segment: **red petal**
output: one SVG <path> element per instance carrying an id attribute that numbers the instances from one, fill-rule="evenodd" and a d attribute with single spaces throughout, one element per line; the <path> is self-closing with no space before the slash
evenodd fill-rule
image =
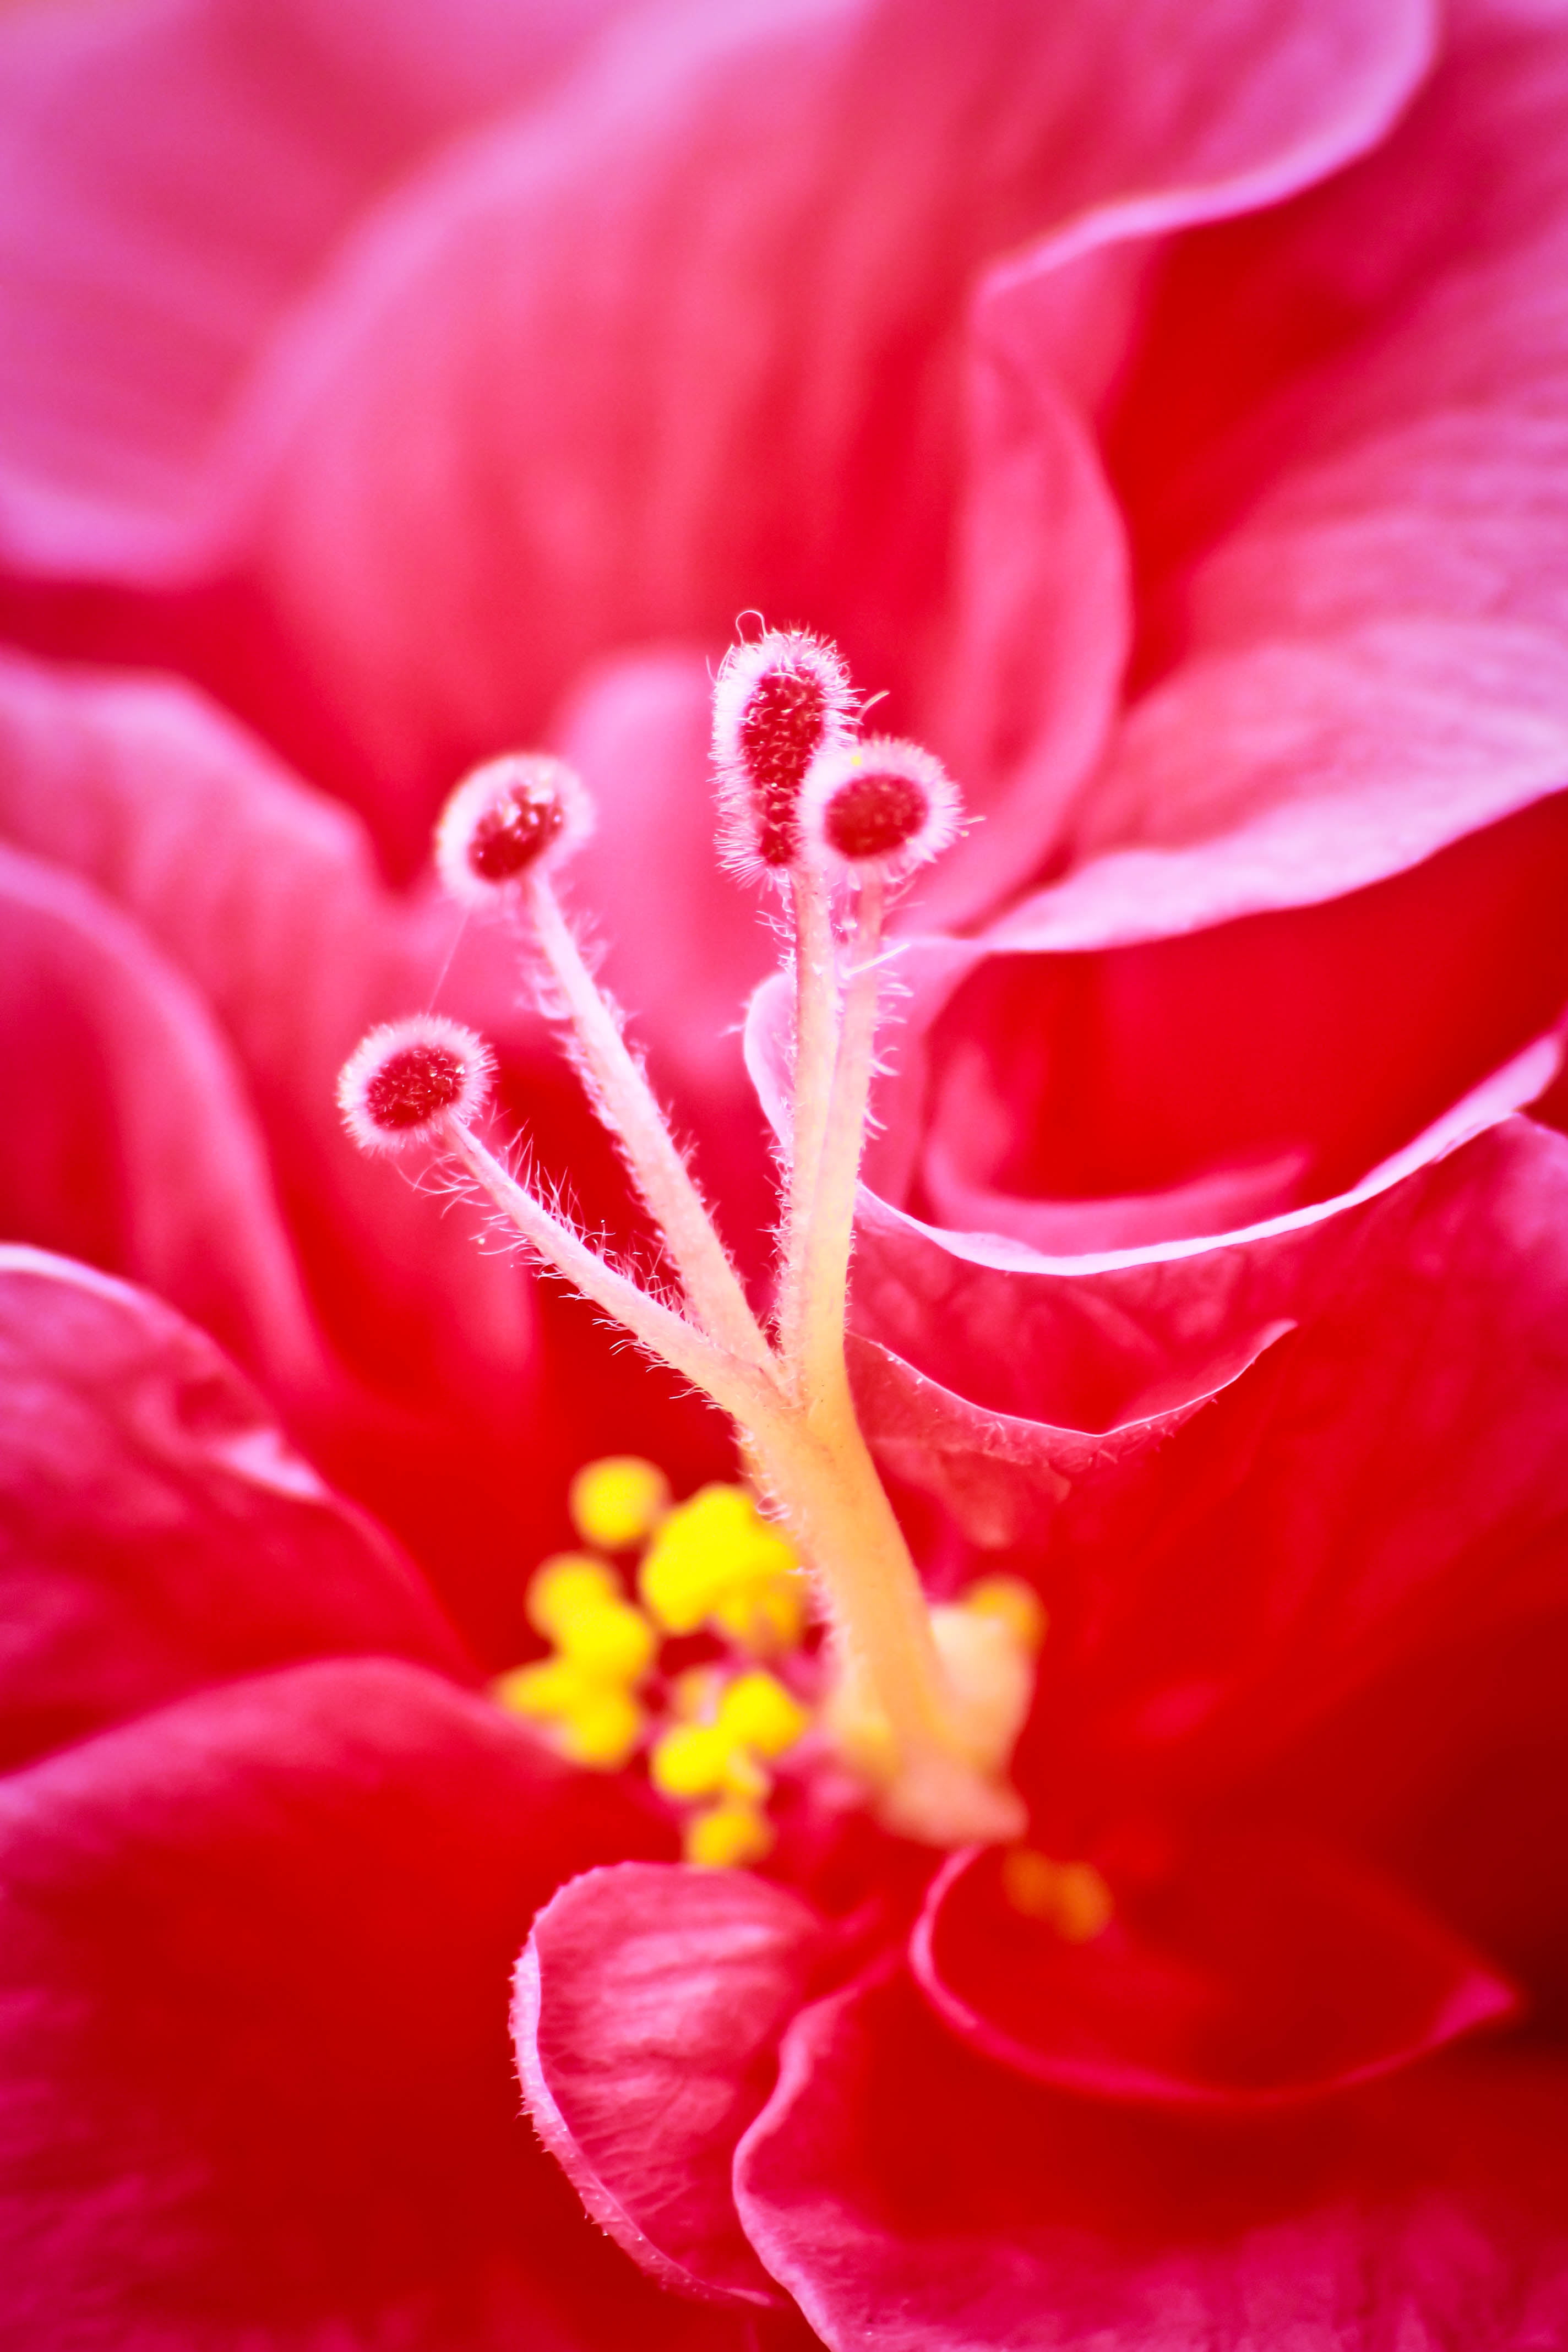
<path id="1" fill-rule="evenodd" d="M 1052 2095 L 961 2049 L 904 1979 L 827 2000 L 804 2013 L 786 2039 L 778 2090 L 737 2155 L 737 2197 L 750 2237 L 833 2352 L 1037 2352 L 1045 2344 L 1070 2352 L 1244 2352 L 1287 2342 L 1363 2352 L 1392 2345 L 1463 2345 L 1466 2352 L 1533 2352 L 1568 2329 L 1568 2184 L 1562 2151 L 1563 2067 L 1549 2055 L 1429 2064 L 1301 2117 L 1215 2125 Z"/>
<path id="2" fill-rule="evenodd" d="M 74 1015 L 63 971 L 28 992 L 17 1014 L 40 1039 L 73 1017 L 111 1040 L 132 1024 L 135 997 L 116 981 L 111 947 L 132 929 L 97 892 L 134 919 L 137 959 L 162 950 L 160 986 L 207 1035 L 202 1068 L 227 1064 L 214 1016 L 245 1074 L 322 1325 L 358 1382 L 302 1383 L 270 1338 L 290 1301 L 290 1281 L 267 1274 L 229 1305 L 217 1293 L 223 1270 L 266 1241 L 266 1219 L 225 1210 L 234 1186 L 222 1165 L 233 1076 L 221 1071 L 188 1098 L 175 1092 L 181 1056 L 159 1049 L 163 1074 L 151 1087 L 128 1040 L 107 1068 L 159 1150 L 125 1130 L 114 1219 L 102 1207 L 105 1141 L 120 1115 L 111 1101 L 81 1111 L 100 1139 L 14 1196 L 11 1231 L 148 1279 L 279 1383 L 331 1471 L 398 1525 L 459 1608 L 482 1607 L 480 1638 L 504 1656 L 519 1633 L 494 1578 L 498 1541 L 512 1562 L 520 1542 L 518 1440 L 540 1367 L 534 1286 L 522 1264 L 476 1251 L 477 1210 L 439 1216 L 395 1169 L 369 1161 L 344 1139 L 333 1100 L 337 1068 L 369 1026 L 433 997 L 515 1051 L 521 1042 L 513 948 L 503 931 L 461 927 L 449 907 L 395 898 L 378 883 L 365 835 L 342 808 L 310 792 L 197 695 L 165 681 L 52 670 L 10 656 L 0 661 L 0 833 L 93 885 L 90 942 L 69 989 L 88 995 Z M 95 1063 L 84 1051 L 60 1051 L 31 1102 L 35 1119 L 89 1087 Z M 174 1259 L 176 1210 L 194 1222 L 202 1244 Z M 533 1480 L 540 1518 L 558 1509 L 558 1488 Z M 29 1148 L 28 1119 L 16 1118 L 14 1155 Z"/>
<path id="3" fill-rule="evenodd" d="M 822 1932 L 813 1915 L 789 1893 L 742 1872 L 661 1869 L 632 1862 L 573 1881 L 540 1915 L 518 1969 L 513 2025 L 526 2098 L 542 2138 L 565 2168 L 592 2216 L 663 2285 L 763 2305 L 780 2302 L 740 2231 L 729 2181 L 734 2147 L 771 2088 L 778 2034 L 802 2001 Z"/>
<path id="4" fill-rule="evenodd" d="M 847 1350 L 858 1419 L 879 1457 L 895 1475 L 942 1501 L 970 1541 L 991 1549 L 1038 1542 L 1052 1510 L 1078 1481 L 1110 1470 L 1163 1442 L 1243 1375 L 1294 1323 L 1281 1318 L 1203 1360 L 1171 1367 L 1163 1381 L 1119 1405 L 1106 1428 L 1061 1427 L 1023 1412 L 1002 1412 L 943 1386 L 874 1339 L 851 1332 Z M 1019 1391 L 1026 1391 L 1036 1366 L 1023 1355 L 1016 1361 Z M 1029 1347 L 1027 1332 L 1018 1333 L 1020 1352 Z M 956 1362 L 948 1368 L 961 1381 L 963 1370 Z"/>
<path id="5" fill-rule="evenodd" d="M 1037 901 L 1012 931 L 1041 947 L 1079 947 L 1156 937 L 1262 909 L 1305 905 L 1387 877 L 1568 779 L 1568 639 L 1565 635 L 1561 390 L 1568 338 L 1552 300 L 1568 250 L 1568 193 L 1556 164 L 1568 119 L 1568 49 L 1560 23 L 1475 19 L 1450 28 L 1448 55 L 1405 121 L 1363 164 L 1265 220 L 1216 232 L 1175 257 L 1112 430 L 1149 597 L 1142 668 L 1166 672 L 1132 711 L 1081 813 L 1078 873 Z"/>
<path id="6" fill-rule="evenodd" d="M 985 1266 L 872 1208 L 860 1225 L 856 1318 L 947 1397 L 898 1380 L 878 1394 L 879 1429 L 900 1471 L 949 1496 L 971 1483 L 987 1499 L 1001 1487 L 995 1462 L 1057 1470 L 1055 1486 L 1033 1471 L 1034 1523 L 995 1529 L 1041 1550 L 1054 1629 L 1042 1657 L 1039 1703 L 1021 1768 L 1042 1801 L 1070 1808 L 1054 1831 L 1077 1834 L 1128 1800 L 1125 1782 L 1173 1802 L 1172 1776 L 1213 1789 L 1247 1775 L 1348 1697 L 1441 1645 L 1561 1612 L 1568 1596 L 1558 1530 L 1564 1507 L 1564 1288 L 1568 1284 L 1568 1144 L 1517 1119 L 1363 1202 L 1282 1222 L 1227 1244 L 1179 1244 L 1121 1263 L 1035 1261 L 996 1244 Z M 1229 1385 L 1158 1449 L 1134 1454 L 1137 1401 L 1152 1380 L 1191 1381 L 1228 1345 L 1239 1350 Z M 1270 1318 L 1298 1327 L 1255 1355 Z"/>
<path id="7" fill-rule="evenodd" d="M 147 1282 L 205 1327 L 259 1373 L 299 1393 L 325 1380 L 325 1363 L 239 1074 L 200 999 L 136 929 L 91 889 L 31 859 L 0 848 L 0 902 L 6 941 L 0 1003 L 8 1072 L 5 1220 L 6 1230 Z"/>
<path id="8" fill-rule="evenodd" d="M 466 1677 L 464 1656 L 412 1568 L 374 1528 L 331 1494 L 286 1443 L 256 1396 L 207 1339 L 152 1297 L 68 1263 L 15 1246 L 0 1251 L 0 1486 L 9 1533 L 5 1612 L 10 1629 L 0 1662 L 0 1760 L 8 1766 L 198 1686 L 203 1683 L 322 1653 L 397 1654 Z"/>
<path id="9" fill-rule="evenodd" d="M 12 562 L 68 575 L 100 571 L 156 577 L 189 562 L 224 495 L 221 436 L 259 352 L 358 211 L 439 137 L 550 72 L 608 8 L 583 4 L 516 9 L 496 0 L 433 8 L 421 0 L 375 0 L 374 7 L 303 0 L 257 9 L 238 0 L 17 11 L 0 32 L 1 333 L 11 359 L 0 394 L 0 537 Z"/>
<path id="10" fill-rule="evenodd" d="M 1068 1943 L 1048 1924 L 1024 1918 L 1006 1900 L 997 1851 L 953 1857 L 934 1882 L 911 1946 L 914 1975 L 943 2020 L 976 2050 L 1047 2084 L 1103 2097 L 1235 2110 L 1304 2100 L 1393 2071 L 1479 2025 L 1508 2016 L 1517 2004 L 1511 1989 L 1454 1936 L 1376 1874 L 1309 1842 L 1263 1833 L 1195 1840 L 1153 1879 L 1111 1881 L 1117 1907 L 1110 1927 L 1089 1942 Z"/>
<path id="11" fill-rule="evenodd" d="M 803 614 L 843 637 L 868 683 L 904 685 L 942 595 L 955 491 L 957 338 L 976 268 L 1000 250 L 1121 202 L 1141 207 L 1146 225 L 1234 208 L 1328 170 L 1371 138 L 1422 70 L 1430 13 L 1416 0 L 1384 8 L 1237 5 L 1202 17 L 1149 0 L 1049 10 L 947 1 L 884 14 L 852 0 L 828 10 L 658 11 L 547 111 L 516 121 L 384 215 L 271 387 L 281 461 L 267 494 L 265 563 L 281 606 L 363 746 L 416 796 L 464 753 L 539 728 L 552 688 L 595 652 L 673 633 L 718 646 L 747 604 Z"/>
<path id="12" fill-rule="evenodd" d="M 174 2347 L 230 2338 L 281 2350 L 309 2341 L 470 2352 L 529 2344 L 663 2343 L 660 2303 L 581 2220 L 518 2119 L 506 2044 L 506 1975 L 533 1906 L 574 1866 L 665 1840 L 613 1784 L 559 1767 L 500 1713 L 412 1666 L 362 1663 L 305 1666 L 196 1697 L 73 1748 L 0 1785 L 7 2231 L 0 2333 L 28 2352 L 89 2338 Z"/>
<path id="13" fill-rule="evenodd" d="M 0 832 L 21 846 L 77 874 L 121 907 L 207 1001 L 248 1076 L 334 1337 L 354 1365 L 386 1388 L 427 1379 L 433 1363 L 474 1411 L 497 1411 L 497 1391 L 510 1390 L 510 1421 L 532 1341 L 525 1277 L 499 1265 L 479 1265 L 465 1220 L 434 1218 L 395 1172 L 368 1161 L 346 1144 L 333 1101 L 337 1068 L 370 1025 L 424 1003 L 452 954 L 455 918 L 395 899 L 378 884 L 367 839 L 340 807 L 307 788 L 196 694 L 159 680 L 58 671 L 9 656 L 0 665 Z M 460 966 L 442 1002 L 485 1028 L 508 1027 L 516 979 L 493 950 L 488 964 Z"/>

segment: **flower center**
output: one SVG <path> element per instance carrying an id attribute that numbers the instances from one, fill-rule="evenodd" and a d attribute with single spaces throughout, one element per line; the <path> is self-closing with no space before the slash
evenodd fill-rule
<path id="1" fill-rule="evenodd" d="M 800 1707 L 837 1758 L 856 1770 L 888 1826 L 942 1847 L 1016 1838 L 1025 1815 L 1006 1772 L 1033 1686 L 1032 1652 L 1004 1610 L 931 1608 L 856 1417 L 845 1356 L 846 1296 L 884 974 L 887 895 L 953 836 L 958 799 L 938 761 L 916 744 L 857 737 L 858 707 L 837 652 L 805 632 L 785 630 L 731 649 L 715 684 L 714 741 L 726 855 L 742 870 L 783 887 L 795 1000 L 795 1047 L 776 1320 L 759 1321 L 615 1009 L 598 988 L 553 887 L 553 871 L 589 828 L 586 797 L 573 772 L 547 755 L 512 754 L 485 764 L 455 791 L 437 829 L 437 866 L 451 893 L 516 925 L 535 970 L 542 1009 L 567 1032 L 571 1051 L 663 1241 L 682 1303 L 640 1285 L 597 1249 L 475 1131 L 492 1063 L 482 1041 L 434 1015 L 367 1038 L 339 1082 L 345 1121 L 366 1149 L 432 1141 L 547 1264 L 731 1417 L 755 1490 L 712 1488 L 671 1509 L 648 1465 L 597 1466 L 584 1532 L 618 1494 L 626 1540 L 646 1540 L 635 1603 L 599 1549 L 547 1565 L 530 1603 L 554 1654 L 508 1684 L 583 1762 L 623 1763 L 645 1734 L 644 1678 L 662 1691 L 661 1642 L 701 1630 L 736 1654 L 795 1658 L 795 1681 L 722 1678 L 695 1714 L 669 1690 L 648 1765 L 657 1787 L 728 1811 L 696 1834 L 704 1859 L 755 1842 L 773 1738 Z M 826 1668 L 804 1664 L 808 1597 L 826 1622 Z"/>
<path id="2" fill-rule="evenodd" d="M 842 1783 L 846 1770 L 876 1790 L 896 1781 L 900 1761 L 892 1728 L 864 1674 L 814 1641 L 809 1580 L 793 1548 L 743 1486 L 711 1484 L 678 1505 L 655 1465 L 630 1456 L 590 1463 L 573 1483 L 569 1507 L 583 1549 L 544 1560 L 527 1587 L 526 1615 L 550 1645 L 548 1656 L 500 1675 L 491 1688 L 500 1705 L 538 1724 L 563 1757 L 585 1769 L 621 1771 L 640 1757 L 653 1788 L 678 1813 L 687 1860 L 712 1867 L 759 1861 L 775 1837 L 767 1809 L 778 1769 L 809 1781 Z M 956 1712 L 974 1760 L 1004 1766 L 1031 1697 L 1034 1654 L 1045 1633 L 1044 1612 L 1030 1587 L 1010 1577 L 986 1577 L 930 1612 L 933 1642 L 951 1676 Z"/>

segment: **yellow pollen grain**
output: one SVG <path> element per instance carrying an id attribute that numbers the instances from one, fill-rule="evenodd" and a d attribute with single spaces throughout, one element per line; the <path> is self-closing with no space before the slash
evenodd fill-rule
<path id="1" fill-rule="evenodd" d="M 713 1724 L 680 1723 L 665 1729 L 655 1742 L 649 1756 L 649 1776 L 659 1792 L 675 1801 L 689 1801 L 716 1795 L 725 1788 L 733 1743 Z"/>
<path id="2" fill-rule="evenodd" d="M 639 1456 L 607 1456 L 588 1463 L 573 1477 L 567 1502 L 574 1525 L 584 1540 L 615 1552 L 645 1541 L 669 1506 L 669 1487 L 661 1469 Z"/>
<path id="3" fill-rule="evenodd" d="M 606 1771 L 619 1770 L 628 1762 L 645 1731 L 646 1718 L 642 1706 L 622 1687 L 603 1686 L 558 1725 L 555 1735 L 560 1750 L 570 1761 L 587 1769 Z"/>
<path id="4" fill-rule="evenodd" d="M 1001 1864 L 1002 1889 L 1012 1907 L 1025 1916 L 1051 1925 L 1067 1942 L 1089 1942 L 1106 1930 L 1113 1916 L 1113 1901 L 1106 1881 L 1095 1865 L 1081 1862 L 1059 1864 L 1032 1847 L 1016 1846 L 1004 1853 Z"/>
<path id="5" fill-rule="evenodd" d="M 776 1676 L 759 1668 L 739 1675 L 724 1690 L 716 1708 L 718 1728 L 732 1741 L 766 1759 L 781 1756 L 803 1736 L 812 1720 L 808 1712 Z"/>
<path id="6" fill-rule="evenodd" d="M 793 1548 L 759 1513 L 752 1498 L 742 1486 L 713 1484 L 668 1513 L 656 1530 L 638 1570 L 638 1590 L 645 1607 L 668 1633 L 684 1636 L 710 1622 L 742 1647 L 764 1651 L 794 1646 L 805 1630 L 804 1590 Z"/>
<path id="7" fill-rule="evenodd" d="M 560 1654 L 599 1681 L 632 1684 L 649 1670 L 658 1646 L 657 1633 L 640 1611 L 623 1600 L 599 1600 L 563 1618 L 554 1630 Z"/>
<path id="8" fill-rule="evenodd" d="M 772 1824 L 754 1804 L 732 1799 L 707 1808 L 689 1816 L 683 1827 L 683 1849 L 688 1863 L 709 1868 L 742 1867 L 764 1858 L 775 1840 Z"/>
<path id="9" fill-rule="evenodd" d="M 505 1710 L 533 1719 L 563 1718 L 591 1699 L 594 1686 L 580 1668 L 558 1656 L 515 1668 L 498 1677 L 490 1686 L 492 1698 Z"/>
<path id="10" fill-rule="evenodd" d="M 752 1582 L 733 1587 L 721 1596 L 710 1613 L 714 1625 L 738 1646 L 757 1654 L 774 1654 L 797 1647 L 805 1631 L 805 1592 L 797 1572 L 769 1572 Z"/>
<path id="11" fill-rule="evenodd" d="M 559 1655 L 509 1671 L 491 1684 L 491 1696 L 503 1709 L 548 1727 L 553 1746 L 570 1760 L 589 1769 L 618 1770 L 628 1761 L 646 1730 L 646 1715 L 640 1704 L 621 1683 L 595 1677 L 575 1661 Z"/>
<path id="12" fill-rule="evenodd" d="M 537 1632 L 556 1639 L 563 1625 L 586 1607 L 621 1598 L 621 1585 L 615 1570 L 608 1563 L 585 1553 L 553 1554 L 541 1564 L 529 1581 L 524 1611 Z"/>
<path id="13" fill-rule="evenodd" d="M 1031 1654 L 1038 1654 L 1048 1630 L 1048 1614 L 1033 1587 L 1019 1578 L 1000 1574 L 983 1578 L 971 1584 L 961 1596 L 962 1606 L 982 1615 L 996 1618 L 1005 1624 L 1020 1646 Z"/>

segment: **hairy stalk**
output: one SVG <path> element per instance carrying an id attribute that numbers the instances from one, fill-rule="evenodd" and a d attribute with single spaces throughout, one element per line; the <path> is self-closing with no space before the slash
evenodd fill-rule
<path id="1" fill-rule="evenodd" d="M 795 1037 L 784 1265 L 780 1289 L 780 1340 L 784 1360 L 797 1381 L 802 1372 L 807 1320 L 808 1271 L 816 1202 L 839 1037 L 840 1013 L 829 891 L 824 876 L 809 868 L 790 877 L 795 929 Z"/>
<path id="2" fill-rule="evenodd" d="M 532 1249 L 593 1304 L 619 1322 L 644 1348 L 688 1379 L 732 1418 L 746 1423 L 755 1414 L 765 1379 L 713 1343 L 707 1334 L 612 1266 L 569 1225 L 545 1207 L 467 1127 L 454 1121 L 449 1129 L 449 1145 L 474 1180 Z"/>
<path id="3" fill-rule="evenodd" d="M 646 1205 L 660 1230 L 689 1303 L 704 1328 L 721 1349 L 742 1360 L 770 1370 L 774 1358 L 695 1182 L 673 1139 L 644 1072 L 626 1045 L 619 1023 L 589 971 L 547 876 L 539 874 L 526 880 L 527 907 L 535 940 L 558 990 L 582 1066 L 605 1123 L 617 1139 Z"/>
<path id="4" fill-rule="evenodd" d="M 857 1191 L 875 1061 L 875 1047 L 881 975 L 879 965 L 885 896 L 880 880 L 873 876 L 861 881 L 856 919 L 847 951 L 849 968 L 805 1255 L 801 1362 L 802 1390 L 810 1412 L 847 1391 L 844 1360 L 845 1315 Z"/>

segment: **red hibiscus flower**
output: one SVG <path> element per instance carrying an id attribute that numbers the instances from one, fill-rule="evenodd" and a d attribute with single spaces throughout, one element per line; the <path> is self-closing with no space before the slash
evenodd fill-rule
<path id="1" fill-rule="evenodd" d="M 1568 705 L 1558 507 L 1567 43 L 1550 7 L 1096 5 L 375 8 L 110 3 L 22 10 L 0 28 L 7 350 L 0 436 L 7 1255 L 0 1266 L 12 1589 L 0 1806 L 7 2333 L 24 2347 L 689 2345 L 1541 2347 L 1568 2335 L 1561 2111 L 1564 1149 L 1549 1123 L 1568 969 Z M 712 1795 L 739 1868 L 706 1868 L 677 1743 L 679 1649 L 632 1705 L 675 1710 L 622 1770 L 589 1770 L 481 1687 L 540 1646 L 531 1564 L 564 1537 L 567 1483 L 589 1456 L 636 1448 L 687 1492 L 733 1469 L 725 1429 L 557 1296 L 341 1135 L 332 1084 L 363 1033 L 431 1004 L 490 1040 L 502 1111 L 633 1259 L 653 1242 L 517 978 L 507 929 L 457 918 L 421 877 L 431 817 L 465 765 L 542 740 L 582 768 L 600 817 L 563 889 L 594 921 L 761 1309 L 766 1162 L 731 1026 L 769 961 L 768 932 L 711 858 L 710 669 L 745 607 L 810 620 L 960 780 L 973 826 L 902 901 L 903 1016 L 860 1197 L 847 1370 L 936 1616 L 1047 1612 L 1022 1734 L 972 1770 L 1003 1811 L 965 1843 L 832 1714 L 828 1653 L 781 1640 L 777 1687 L 819 1722 L 767 1772 L 737 1738 Z M 871 835 L 829 812 L 866 766 L 850 729 L 801 805 L 865 908 Z M 760 992 L 745 1057 L 789 1150 L 791 1035 L 780 990 Z M 730 1652 L 644 1607 L 702 1675 Z M 504 2012 L 518 1951 L 517 2053 L 534 2129 L 520 2118 Z"/>

